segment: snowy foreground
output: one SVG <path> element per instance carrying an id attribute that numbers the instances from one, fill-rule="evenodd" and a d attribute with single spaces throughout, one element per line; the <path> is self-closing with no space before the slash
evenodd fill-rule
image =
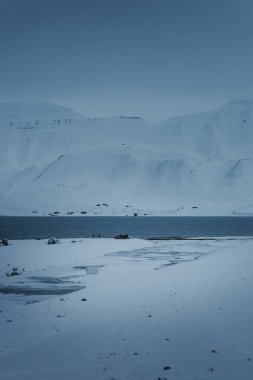
<path id="1" fill-rule="evenodd" d="M 190 379 L 249 380 L 253 378 L 253 305 L 252 301 L 253 281 L 253 238 L 224 238 L 203 240 L 165 241 L 122 240 L 104 239 L 62 240 L 61 244 L 48 246 L 45 240 L 14 241 L 7 247 L 0 247 L 0 379 L 38 380 L 43 379 L 151 380 L 178 379 Z"/>

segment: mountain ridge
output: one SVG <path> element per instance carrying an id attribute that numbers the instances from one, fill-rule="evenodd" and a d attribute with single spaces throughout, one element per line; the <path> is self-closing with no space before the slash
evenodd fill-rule
<path id="1" fill-rule="evenodd" d="M 253 159 L 253 101 L 248 99 L 236 99 L 226 104 L 216 110 L 174 117 L 157 123 L 151 123 L 141 118 L 134 116 L 107 118 L 87 118 L 68 107 L 45 103 L 0 103 L 0 214 L 17 215 L 32 215 L 34 210 L 40 215 L 52 213 L 57 210 L 64 214 L 72 210 L 77 215 L 84 210 L 90 215 L 131 215 L 135 213 L 153 215 L 236 215 L 253 213 L 252 197 L 253 183 L 252 165 Z"/>

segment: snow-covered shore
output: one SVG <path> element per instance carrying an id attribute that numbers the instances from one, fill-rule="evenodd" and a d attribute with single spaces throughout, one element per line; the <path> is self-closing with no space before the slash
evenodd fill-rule
<path id="1" fill-rule="evenodd" d="M 61 244 L 48 246 L 45 240 L 11 241 L 11 245 L 0 248 L 0 283 L 1 287 L 0 302 L 0 379 L 17 379 L 21 380 L 38 379 L 70 379 L 127 380 L 190 379 L 249 380 L 253 378 L 253 307 L 252 300 L 253 238 L 222 238 L 214 240 L 166 241 L 157 242 L 133 239 L 129 240 L 98 239 L 62 240 Z M 21 274 L 12 276 L 13 271 Z"/>

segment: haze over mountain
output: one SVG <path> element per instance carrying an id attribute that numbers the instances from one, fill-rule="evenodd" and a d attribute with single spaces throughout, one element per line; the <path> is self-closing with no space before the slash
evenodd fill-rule
<path id="1" fill-rule="evenodd" d="M 153 215 L 214 215 L 253 214 L 253 173 L 252 169 L 253 149 L 253 102 L 249 100 L 235 100 L 216 110 L 197 114 L 176 117 L 159 123 L 151 123 L 136 116 L 122 116 L 111 118 L 88 119 L 71 109 L 54 104 L 44 103 L 0 103 L 0 214 L 17 215 L 47 214 L 59 211 L 62 215 L 73 211 L 76 215 L 86 211 L 88 215 L 131 215 L 135 213 Z"/>

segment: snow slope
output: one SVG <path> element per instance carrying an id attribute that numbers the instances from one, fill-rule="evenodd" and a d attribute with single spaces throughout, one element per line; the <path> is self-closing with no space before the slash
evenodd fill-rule
<path id="1" fill-rule="evenodd" d="M 160 123 L 150 123 L 138 117 L 127 117 L 88 119 L 68 108 L 46 103 L 0 103 L 0 214 L 17 215 L 31 215 L 34 210 L 39 214 L 46 214 L 56 211 L 64 213 L 72 211 L 78 214 L 84 210 L 90 215 L 96 214 L 107 215 L 131 215 L 135 212 L 140 214 L 163 215 L 214 215 L 253 214 L 252 194 L 253 186 L 252 160 L 253 156 L 253 102 L 249 100 L 237 100 L 229 103 L 217 110 L 173 118 Z"/>

